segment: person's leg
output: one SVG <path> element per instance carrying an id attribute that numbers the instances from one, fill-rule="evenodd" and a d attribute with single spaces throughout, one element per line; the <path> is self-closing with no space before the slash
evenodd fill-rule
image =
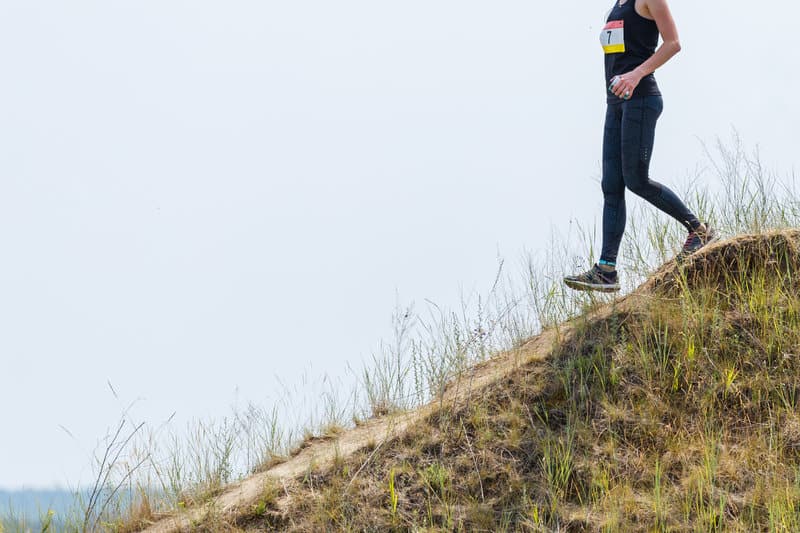
<path id="1" fill-rule="evenodd" d="M 572 289 L 608 292 L 615 292 L 620 290 L 617 273 L 615 267 L 617 253 L 625 225 L 625 186 L 622 173 L 621 136 L 622 106 L 617 104 L 607 106 L 603 139 L 603 173 L 601 185 L 604 197 L 603 220 L 603 243 L 599 263 L 592 266 L 588 271 L 564 277 L 564 283 Z"/>
<path id="2" fill-rule="evenodd" d="M 649 178 L 649 165 L 654 144 L 656 122 L 663 109 L 663 102 L 661 96 L 645 96 L 622 104 L 623 109 L 621 138 L 622 172 L 625 184 L 630 190 L 677 220 L 691 232 L 702 226 L 700 221 L 669 188 Z"/>
<path id="3" fill-rule="evenodd" d="M 621 104 L 612 104 L 607 106 L 604 129 L 602 153 L 603 157 L 601 186 L 604 198 L 602 223 L 603 233 L 603 241 L 600 258 L 600 265 L 615 266 L 618 252 L 626 223 L 625 186 L 622 165 L 622 121 L 623 113 Z"/>
<path id="4" fill-rule="evenodd" d="M 564 282 L 568 287 L 578 290 L 589 290 L 609 292 L 619 291 L 618 275 L 615 269 L 617 255 L 626 222 L 625 197 L 625 186 L 682 223 L 691 232 L 677 259 L 679 260 L 718 238 L 718 234 L 709 226 L 702 224 L 670 189 L 649 179 L 649 164 L 654 142 L 655 126 L 662 109 L 661 96 L 640 98 L 619 104 L 608 105 L 604 130 L 602 188 L 604 196 L 603 223 L 603 243 L 600 262 L 585 272 L 564 277 Z"/>

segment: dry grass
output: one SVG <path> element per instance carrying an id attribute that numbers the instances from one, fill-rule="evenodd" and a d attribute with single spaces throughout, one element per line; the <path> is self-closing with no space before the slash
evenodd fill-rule
<path id="1" fill-rule="evenodd" d="M 334 468 L 309 473 L 293 490 L 291 507 L 279 518 L 244 517 L 237 525 L 251 529 L 299 531 L 585 531 L 797 531 L 800 525 L 800 424 L 796 404 L 800 380 L 800 231 L 782 231 L 741 237 L 713 247 L 684 266 L 669 265 L 640 290 L 598 312 L 574 319 L 572 332 L 545 363 L 531 363 L 508 378 L 476 392 L 470 400 L 441 409 L 382 450 L 365 449 L 340 461 Z"/>

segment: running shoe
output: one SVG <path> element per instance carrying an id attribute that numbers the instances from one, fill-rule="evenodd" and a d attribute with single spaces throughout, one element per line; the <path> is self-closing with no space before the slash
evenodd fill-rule
<path id="1" fill-rule="evenodd" d="M 616 271 L 605 271 L 595 264 L 591 269 L 583 273 L 565 277 L 564 282 L 567 286 L 575 290 L 586 291 L 615 292 L 620 290 L 617 273 Z"/>
<path id="2" fill-rule="evenodd" d="M 719 233 L 709 224 L 705 223 L 698 229 L 690 231 L 684 244 L 681 250 L 676 257 L 676 261 L 680 262 L 703 247 L 709 244 L 717 241 L 720 237 Z"/>

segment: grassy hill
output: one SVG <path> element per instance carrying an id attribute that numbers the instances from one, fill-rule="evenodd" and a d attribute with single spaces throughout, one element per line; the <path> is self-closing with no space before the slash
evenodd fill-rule
<path id="1" fill-rule="evenodd" d="M 260 497 L 229 514 L 208 512 L 191 526 L 192 530 L 297 531 L 642 531 L 665 530 L 752 531 L 800 531 L 800 417 L 796 408 L 800 383 L 800 232 L 789 230 L 739 237 L 712 246 L 681 267 L 669 263 L 632 294 L 607 304 L 597 304 L 570 322 L 558 326 L 549 338 L 547 358 L 516 359 L 501 378 L 444 403 L 378 448 L 374 442 L 324 468 L 313 468 L 287 486 L 266 477 Z"/>

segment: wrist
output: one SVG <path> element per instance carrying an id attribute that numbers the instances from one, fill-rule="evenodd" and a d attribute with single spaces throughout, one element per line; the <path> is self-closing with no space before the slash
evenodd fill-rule
<path id="1" fill-rule="evenodd" d="M 641 79 L 645 77 L 648 73 L 643 70 L 640 65 L 640 67 L 635 68 L 633 72 L 637 77 L 639 79 Z"/>

